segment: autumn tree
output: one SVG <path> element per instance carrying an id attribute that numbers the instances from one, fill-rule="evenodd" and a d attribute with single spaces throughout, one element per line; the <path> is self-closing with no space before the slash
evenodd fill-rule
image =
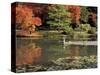
<path id="1" fill-rule="evenodd" d="M 47 25 L 48 23 L 51 27 L 55 27 L 59 30 L 62 30 L 67 33 L 70 32 L 71 28 L 69 27 L 71 22 L 71 20 L 68 16 L 70 13 L 68 10 L 67 11 L 63 5 L 51 5 L 50 7 L 49 5 L 48 12 L 48 18 Z"/>
<path id="2" fill-rule="evenodd" d="M 22 28 L 28 27 L 30 25 L 34 23 L 32 23 L 32 19 L 33 13 L 32 15 L 32 10 L 27 7 L 22 5 L 18 5 L 16 8 L 16 23 L 19 23 Z"/>
<path id="3" fill-rule="evenodd" d="M 16 25 L 17 23 L 20 27 L 20 28 L 28 30 L 32 29 L 32 26 L 35 31 L 35 26 L 40 26 L 42 21 L 41 20 L 39 17 L 34 17 L 34 15 L 32 9 L 31 9 L 25 5 L 19 4 L 18 5 L 16 8 Z"/>
<path id="4" fill-rule="evenodd" d="M 65 8 L 71 12 L 71 16 L 72 20 L 71 21 L 71 25 L 73 29 L 77 27 L 79 24 L 80 16 L 81 12 L 79 11 L 81 11 L 80 6 L 67 5 L 65 5 Z"/>

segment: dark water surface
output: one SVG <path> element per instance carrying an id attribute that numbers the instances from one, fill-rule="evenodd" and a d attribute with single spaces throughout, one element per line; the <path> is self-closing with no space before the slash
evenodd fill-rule
<path id="1" fill-rule="evenodd" d="M 17 44 L 16 50 L 17 48 L 16 52 L 16 56 L 17 64 L 27 64 L 36 63 L 40 64 L 38 63 L 43 63 L 53 60 L 57 60 L 58 58 L 62 58 L 72 56 L 84 56 L 97 55 L 97 46 L 92 46 L 88 45 L 90 46 L 82 45 L 64 45 L 61 39 L 59 40 L 55 39 L 51 38 L 53 39 L 45 38 L 38 39 L 30 38 L 17 38 L 16 41 L 17 39 L 16 46 Z"/>

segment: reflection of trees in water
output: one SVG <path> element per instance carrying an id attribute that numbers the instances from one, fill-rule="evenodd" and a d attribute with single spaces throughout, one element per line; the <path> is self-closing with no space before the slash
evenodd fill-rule
<path id="1" fill-rule="evenodd" d="M 76 45 L 74 46 L 70 46 L 69 48 L 71 57 L 72 56 L 84 56 L 91 55 L 91 51 L 89 55 L 88 52 L 89 54 L 88 50 L 91 49 L 89 46 L 80 46 Z"/>
<path id="2" fill-rule="evenodd" d="M 71 48 L 70 46 L 70 51 L 72 56 L 79 56 L 80 54 L 80 47 L 78 46 L 72 46 Z"/>
<path id="3" fill-rule="evenodd" d="M 41 48 L 34 43 L 30 43 L 32 44 L 21 46 L 21 47 L 16 49 L 16 65 L 30 64 L 33 64 L 31 63 L 35 62 L 39 61 L 39 59 L 41 56 Z"/>

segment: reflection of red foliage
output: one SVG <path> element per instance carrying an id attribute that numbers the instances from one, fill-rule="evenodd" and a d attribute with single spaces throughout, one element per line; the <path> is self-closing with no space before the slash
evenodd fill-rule
<path id="1" fill-rule="evenodd" d="M 41 19 L 39 17 L 35 17 L 33 18 L 33 22 L 36 26 L 40 26 L 41 24 Z"/>
<path id="2" fill-rule="evenodd" d="M 35 63 L 33 62 L 38 62 L 40 60 L 41 56 L 41 48 L 38 46 L 37 46 L 33 43 L 25 46 L 23 46 L 19 48 L 17 48 L 16 53 L 16 65 L 30 64 Z"/>
<path id="3" fill-rule="evenodd" d="M 70 47 L 70 50 L 71 56 L 79 56 L 80 54 L 80 47 L 78 46 L 72 46 L 74 47 Z"/>

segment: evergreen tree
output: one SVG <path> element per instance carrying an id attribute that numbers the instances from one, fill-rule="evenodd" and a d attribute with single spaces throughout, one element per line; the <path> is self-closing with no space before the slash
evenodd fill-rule
<path id="1" fill-rule="evenodd" d="M 51 5 L 50 7 L 49 5 L 48 12 L 48 19 L 47 24 L 49 24 L 51 28 L 54 27 L 58 28 L 56 29 L 58 30 L 62 30 L 66 32 L 69 32 L 71 28 L 70 27 L 71 19 L 69 18 L 70 14 L 71 13 L 67 10 L 65 8 L 63 5 Z"/>

